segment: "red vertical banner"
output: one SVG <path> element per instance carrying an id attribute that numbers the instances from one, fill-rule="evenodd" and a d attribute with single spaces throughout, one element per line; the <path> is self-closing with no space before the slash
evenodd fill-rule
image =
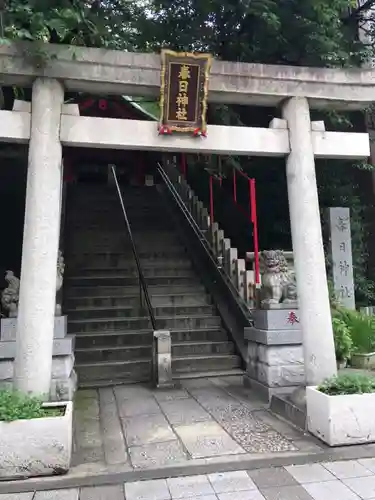
<path id="1" fill-rule="evenodd" d="M 235 203 L 237 203 L 237 184 L 236 169 L 233 169 L 233 198 Z"/>
<path id="2" fill-rule="evenodd" d="M 213 224 L 214 220 L 214 205 L 213 186 L 213 177 L 214 176 L 210 175 L 209 182 L 210 201 L 210 215 L 211 225 Z"/>
<path id="3" fill-rule="evenodd" d="M 259 243 L 258 238 L 257 217 L 256 194 L 256 188 L 255 179 L 251 178 L 253 179 L 249 179 L 250 206 L 251 218 L 253 225 L 254 254 L 255 272 L 255 282 L 257 288 L 260 284 L 260 278 L 259 255 Z"/>

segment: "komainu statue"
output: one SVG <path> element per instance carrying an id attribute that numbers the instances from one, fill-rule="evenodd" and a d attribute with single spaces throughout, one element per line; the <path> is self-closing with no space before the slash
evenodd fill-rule
<path id="1" fill-rule="evenodd" d="M 7 270 L 5 276 L 5 280 L 7 281 L 8 285 L 2 293 L 1 300 L 2 309 L 7 312 L 9 317 L 17 317 L 18 311 L 19 292 L 20 284 L 20 280 L 14 275 L 13 271 Z"/>
<path id="2" fill-rule="evenodd" d="M 261 253 L 262 276 L 261 303 L 262 307 L 271 307 L 280 303 L 289 304 L 297 304 L 297 290 L 294 271 L 289 269 L 286 259 L 282 250 L 266 250 Z"/>
<path id="3" fill-rule="evenodd" d="M 5 279 L 8 283 L 7 288 L 2 292 L 1 299 L 2 310 L 7 313 L 9 317 L 17 317 L 18 313 L 19 292 L 20 284 L 20 280 L 16 277 L 12 271 L 6 271 Z M 63 283 L 63 279 L 65 267 L 64 259 L 61 251 L 59 249 L 57 262 L 56 291 L 56 297 L 55 316 L 61 316 L 61 302 L 60 293 Z"/>
<path id="4" fill-rule="evenodd" d="M 62 312 L 60 295 L 59 293 L 62 287 L 65 267 L 64 257 L 60 249 L 58 253 L 57 268 L 56 293 L 56 298 L 55 315 L 57 316 L 61 316 Z"/>

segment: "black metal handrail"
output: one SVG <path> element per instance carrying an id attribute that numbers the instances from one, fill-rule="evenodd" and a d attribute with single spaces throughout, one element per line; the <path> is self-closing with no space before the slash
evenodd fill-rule
<path id="1" fill-rule="evenodd" d="M 189 209 L 178 192 L 167 172 L 164 169 L 158 161 L 157 166 L 157 171 L 164 187 L 171 196 L 179 211 L 189 227 L 191 237 L 197 244 L 198 253 L 204 258 L 204 262 L 202 272 L 212 270 L 209 280 L 214 289 L 221 290 L 216 295 L 217 299 L 220 293 L 223 297 L 216 302 L 224 317 L 228 320 L 229 316 L 235 317 L 235 322 L 228 322 L 228 327 L 234 341 L 243 359 L 246 359 L 246 347 L 244 343 L 243 330 L 244 326 L 252 326 L 253 322 L 252 315 L 244 300 L 239 294 L 231 279 L 223 268 L 219 266 L 205 235 L 195 220 Z M 234 313 L 228 313 L 229 309 Z"/>
<path id="2" fill-rule="evenodd" d="M 111 168 L 115 183 L 124 217 L 126 228 L 128 233 L 132 248 L 132 250 L 136 263 L 140 285 L 144 295 L 147 308 L 152 327 L 155 332 L 157 329 L 156 321 L 151 302 L 147 286 L 141 266 L 139 257 L 133 237 L 129 220 L 125 208 L 123 199 L 119 185 L 116 173 L 115 166 L 111 165 Z"/>
<path id="3" fill-rule="evenodd" d="M 217 260 L 212 251 L 205 236 L 179 194 L 169 176 L 159 161 L 157 164 L 157 171 L 165 186 L 171 194 L 194 233 L 197 239 L 205 250 L 209 259 L 214 267 L 218 269 L 218 271 L 225 281 L 228 288 L 236 299 L 239 305 L 244 312 L 246 316 L 251 316 L 249 310 L 244 301 L 239 295 L 237 290 L 225 271 L 218 265 Z"/>

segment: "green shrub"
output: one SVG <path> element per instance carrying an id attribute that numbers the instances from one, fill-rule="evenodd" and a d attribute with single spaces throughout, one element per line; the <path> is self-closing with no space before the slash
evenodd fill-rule
<path id="1" fill-rule="evenodd" d="M 335 348 L 336 358 L 337 361 L 345 361 L 349 359 L 352 353 L 353 347 L 353 343 L 351 335 L 351 330 L 343 319 L 334 317 L 332 320 L 334 337 Z"/>
<path id="2" fill-rule="evenodd" d="M 318 390 L 328 395 L 345 395 L 354 394 L 375 393 L 375 378 L 364 375 L 354 374 L 348 374 L 346 375 L 339 375 L 328 379 L 318 386 Z"/>
<path id="3" fill-rule="evenodd" d="M 357 311 L 353 311 L 342 308 L 335 310 L 334 317 L 339 318 L 346 324 L 349 329 L 353 343 L 353 347 L 356 352 L 363 353 L 371 352 L 375 350 L 375 317 L 371 316 L 367 316 Z"/>
<path id="4" fill-rule="evenodd" d="M 28 396 L 17 392 L 2 390 L 0 390 L 0 421 L 10 422 L 15 420 L 40 418 L 50 416 L 57 416 L 61 415 L 61 409 L 47 409 L 42 407 L 43 402 L 37 398 Z"/>

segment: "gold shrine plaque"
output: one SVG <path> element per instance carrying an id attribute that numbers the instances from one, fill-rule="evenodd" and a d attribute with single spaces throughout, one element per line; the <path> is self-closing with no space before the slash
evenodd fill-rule
<path id="1" fill-rule="evenodd" d="M 207 127 L 206 120 L 207 107 L 208 85 L 209 77 L 212 61 L 212 56 L 208 54 L 178 53 L 168 50 L 163 50 L 161 54 L 162 61 L 161 78 L 161 95 L 160 99 L 161 113 L 161 126 L 173 131 L 185 133 L 198 131 L 204 135 Z"/>

